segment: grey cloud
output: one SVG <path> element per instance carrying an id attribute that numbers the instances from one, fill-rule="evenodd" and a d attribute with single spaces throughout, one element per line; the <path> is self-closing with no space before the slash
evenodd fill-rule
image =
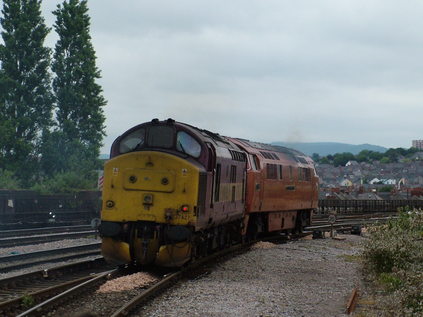
<path id="1" fill-rule="evenodd" d="M 105 152 L 115 137 L 131 126 L 155 117 L 164 118 L 170 117 L 224 134 L 267 142 L 297 138 L 303 141 L 339 141 L 351 143 L 373 143 L 385 146 L 410 146 L 412 138 L 423 138 L 418 119 L 423 113 L 421 88 L 423 84 L 422 59 L 423 2 L 416 0 L 400 2 L 392 0 L 354 1 L 327 0 L 323 1 L 240 0 L 228 1 L 200 1 L 196 0 L 170 1 L 128 1 L 90 0 L 89 5 L 92 18 L 92 36 L 103 77 L 101 81 L 109 105 L 105 108 L 107 119 L 107 134 Z M 60 1 L 49 1 L 43 3 L 46 16 Z M 46 21 L 51 25 L 54 19 L 50 14 Z M 54 45 L 54 35 L 50 35 L 50 45 Z"/>

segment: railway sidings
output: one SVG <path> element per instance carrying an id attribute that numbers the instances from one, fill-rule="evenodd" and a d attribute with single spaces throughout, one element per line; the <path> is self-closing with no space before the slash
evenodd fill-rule
<path id="1" fill-rule="evenodd" d="M 99 217 L 101 191 L 85 191 L 71 194 L 49 195 L 44 195 L 31 191 L 22 190 L 18 191 L 0 190 L 0 230 L 6 230 L 43 227 L 54 227 L 60 225 L 85 225 L 90 224 L 91 220 Z"/>
<path id="2" fill-rule="evenodd" d="M 112 267 L 101 258 L 93 260 L 87 260 L 76 263 L 56 267 L 52 269 L 36 271 L 29 273 L 23 274 L 0 280 L 0 313 L 7 316 L 18 315 L 20 311 L 24 311 L 39 301 L 46 298 L 52 297 L 65 290 L 69 289 L 74 286 L 90 280 L 100 273 L 109 272 Z"/>
<path id="3" fill-rule="evenodd" d="M 81 313 L 86 310 L 102 316 L 122 316 L 130 312 L 130 316 L 159 316 L 159 314 L 196 316 L 202 311 L 232 316 L 239 315 L 255 315 L 259 312 L 269 316 L 309 316 L 330 314 L 335 311 L 342 314 L 351 291 L 358 283 L 356 277 L 352 276 L 356 269 L 356 263 L 349 262 L 356 252 L 354 244 L 362 238 L 358 236 L 348 235 L 337 240 L 328 239 L 289 241 L 283 244 L 276 242 L 259 242 L 246 251 L 239 253 L 234 257 L 211 261 L 202 265 L 195 274 L 186 274 L 166 272 L 161 274 L 155 273 L 155 281 L 147 279 L 149 272 L 140 272 L 135 275 L 124 275 L 125 280 L 119 280 L 117 275 L 110 280 L 103 274 L 83 276 L 65 281 L 62 289 L 50 294 L 44 292 L 42 298 L 47 299 L 55 295 L 54 300 L 47 300 L 45 308 L 35 306 L 27 307 L 28 314 L 21 310 L 22 316 L 32 316 L 36 310 L 44 309 L 54 316 L 62 316 L 70 311 Z M 383 221 L 381 213 L 376 216 L 369 214 L 338 215 L 335 224 L 346 231 L 353 224 L 362 224 L 373 221 Z M 182 281 L 152 302 L 145 301 L 160 288 L 169 288 L 179 277 L 184 277 Z M 315 217 L 314 227 L 323 231 L 328 230 L 328 218 L 323 214 Z M 44 287 L 45 281 L 41 279 L 31 283 L 39 291 Z M 177 310 L 171 306 L 176 297 L 185 303 Z M 311 289 L 319 286 L 324 288 L 317 296 Z M 222 292 L 233 305 L 223 304 Z M 205 308 L 199 305 L 198 298 L 208 303 Z M 197 292 L 196 301 L 191 300 L 192 292 Z M 244 299 L 236 297 L 243 295 L 249 303 L 240 303 Z M 308 263 L 299 267 L 293 263 Z M 138 280 L 146 278 L 146 282 L 140 284 Z M 283 294 L 278 294 L 276 290 L 284 289 Z M 279 237 L 280 241 L 286 241 L 287 237 Z M 129 289 L 122 289 L 123 285 L 130 285 Z M 253 280 L 255 286 L 253 291 L 250 284 Z M 300 293 L 306 295 L 295 298 Z M 56 297 L 61 291 L 65 294 Z M 216 304 L 211 298 L 217 298 Z M 304 297 L 308 302 L 304 306 Z M 97 288 L 100 285 L 110 286 Z M 139 308 L 140 301 L 144 305 Z M 38 303 L 41 298 L 32 304 Z M 71 300 L 69 296 L 77 299 Z M 149 287 L 156 284 L 155 288 Z"/>

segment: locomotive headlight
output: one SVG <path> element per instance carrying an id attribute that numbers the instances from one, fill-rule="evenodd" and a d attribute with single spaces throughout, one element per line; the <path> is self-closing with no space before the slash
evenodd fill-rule
<path id="1" fill-rule="evenodd" d="M 189 210 L 189 209 L 188 205 L 184 205 L 180 207 L 182 208 L 180 210 L 183 212 L 188 212 Z"/>
<path id="2" fill-rule="evenodd" d="M 115 206 L 115 202 L 111 200 L 107 200 L 106 203 L 106 207 L 109 208 L 113 208 Z"/>

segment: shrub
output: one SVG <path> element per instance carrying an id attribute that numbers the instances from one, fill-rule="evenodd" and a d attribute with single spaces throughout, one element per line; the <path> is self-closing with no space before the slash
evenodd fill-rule
<path id="1" fill-rule="evenodd" d="M 370 234 L 370 238 L 365 244 L 363 254 L 365 267 L 370 274 L 379 285 L 383 287 L 387 294 L 385 306 L 388 310 L 395 311 L 400 315 L 415 315 L 423 313 L 423 213 L 420 211 L 406 211 L 400 212 L 398 219 L 392 220 L 386 224 L 373 227 L 369 230 Z"/>
<path id="2" fill-rule="evenodd" d="M 64 173 L 59 173 L 48 179 L 32 187 L 32 189 L 41 193 L 71 193 L 83 190 L 91 189 L 95 189 L 96 183 L 96 177 L 93 175 L 85 174 L 74 172 L 66 172 Z"/>
<path id="3" fill-rule="evenodd" d="M 4 170 L 0 169 L 0 189 L 7 189 L 11 190 L 20 189 L 20 185 L 18 180 L 12 171 Z"/>

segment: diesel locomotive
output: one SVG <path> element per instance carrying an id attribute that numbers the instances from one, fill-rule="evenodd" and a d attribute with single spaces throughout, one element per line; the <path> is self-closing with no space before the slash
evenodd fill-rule
<path id="1" fill-rule="evenodd" d="M 163 121 L 155 119 L 130 129 L 117 138 L 111 147 L 110 160 L 105 163 L 100 232 L 102 239 L 102 254 L 108 261 L 116 264 L 153 265 L 173 267 L 181 266 L 188 261 L 261 234 L 297 231 L 310 224 L 313 210 L 317 208 L 318 198 L 318 180 L 312 159 L 295 150 L 224 136 L 170 119 Z"/>

